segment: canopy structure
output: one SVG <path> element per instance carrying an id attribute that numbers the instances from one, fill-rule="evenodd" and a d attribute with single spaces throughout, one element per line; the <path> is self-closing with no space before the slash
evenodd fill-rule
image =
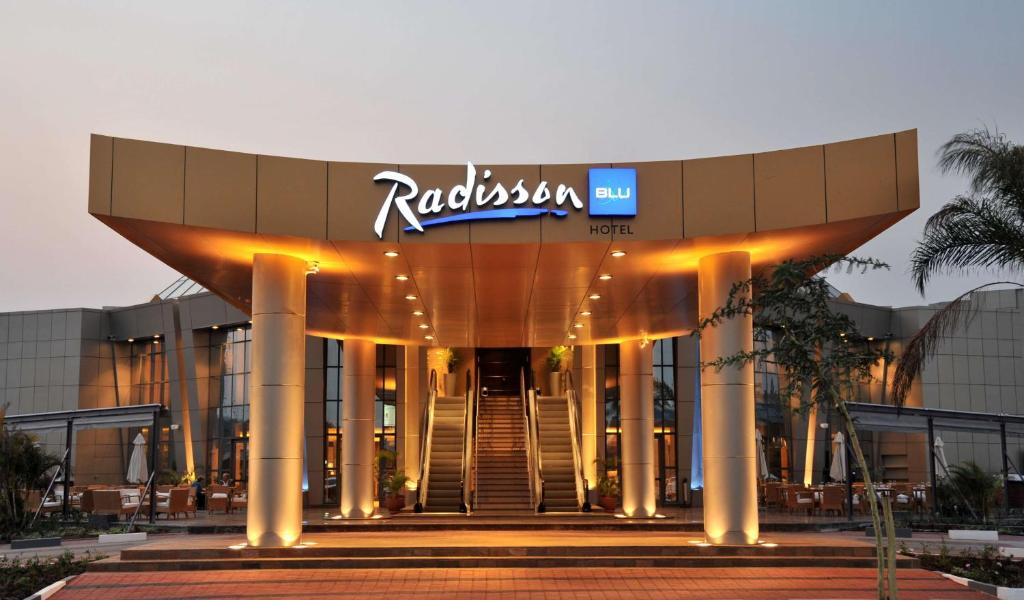
<path id="1" fill-rule="evenodd" d="M 605 343 L 679 335 L 692 329 L 697 321 L 697 266 L 702 256 L 733 251 L 748 252 L 754 272 L 786 259 L 852 251 L 919 207 L 917 133 L 912 130 L 828 144 L 723 157 L 647 162 L 499 165 L 469 162 L 453 165 L 379 164 L 286 158 L 93 135 L 91 142 L 89 212 L 139 247 L 247 313 L 251 313 L 254 255 L 287 255 L 308 261 L 316 274 L 307 278 L 306 332 L 326 337 L 364 339 L 382 343 L 482 347 L 510 347 Z"/>
<path id="2" fill-rule="evenodd" d="M 160 403 L 130 406 L 35 413 L 8 416 L 4 419 L 7 426 L 15 426 L 18 430 L 28 432 L 72 428 L 76 430 L 142 427 L 151 427 L 163 409 Z"/>
<path id="3" fill-rule="evenodd" d="M 1012 462 L 1007 450 L 1007 435 L 1024 436 L 1024 416 L 941 409 L 858 403 L 847 403 L 847 409 L 857 428 L 875 431 L 886 431 L 916 433 L 926 433 L 928 437 L 929 464 L 932 470 L 931 479 L 933 509 L 937 509 L 937 482 L 939 474 L 935 472 L 936 466 L 945 462 L 944 453 L 937 455 L 935 430 L 994 434 L 1000 436 L 1002 459 L 1002 473 L 1004 484 L 1004 497 L 1009 498 L 1009 485 L 1011 464 L 1017 478 L 1021 477 L 1019 470 Z M 941 453 L 941 439 L 938 445 Z"/>

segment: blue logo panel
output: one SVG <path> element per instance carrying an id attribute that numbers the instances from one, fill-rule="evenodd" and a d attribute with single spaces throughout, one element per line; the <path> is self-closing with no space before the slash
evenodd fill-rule
<path id="1" fill-rule="evenodd" d="M 606 216 L 635 217 L 637 213 L 637 199 L 636 170 L 632 168 L 590 168 L 589 173 L 589 216 Z"/>

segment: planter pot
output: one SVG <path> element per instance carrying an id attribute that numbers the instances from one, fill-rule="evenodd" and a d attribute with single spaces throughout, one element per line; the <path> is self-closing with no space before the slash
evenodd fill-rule
<path id="1" fill-rule="evenodd" d="M 614 512 L 617 507 L 618 503 L 618 498 L 614 496 L 600 496 L 598 504 L 608 513 Z"/>
<path id="2" fill-rule="evenodd" d="M 447 396 L 456 396 L 457 374 L 453 373 L 446 373 L 444 376 L 444 394 Z"/>
<path id="3" fill-rule="evenodd" d="M 385 507 L 393 514 L 398 512 L 405 506 L 405 499 L 402 493 L 392 494 L 386 497 L 385 502 Z"/>
<path id="4" fill-rule="evenodd" d="M 549 375 L 549 394 L 552 396 L 557 396 L 561 394 L 561 374 L 557 372 L 550 372 Z"/>

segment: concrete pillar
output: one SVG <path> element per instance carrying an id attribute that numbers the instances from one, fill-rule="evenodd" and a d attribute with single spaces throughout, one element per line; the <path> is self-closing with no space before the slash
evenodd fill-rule
<path id="1" fill-rule="evenodd" d="M 258 253 L 254 258 L 252 305 L 253 328 L 250 412 L 249 501 L 247 513 L 247 536 L 249 545 L 260 547 L 291 547 L 300 541 L 302 516 L 302 461 L 304 421 L 306 279 L 307 262 L 293 257 Z"/>
<path id="2" fill-rule="evenodd" d="M 374 512 L 373 467 L 374 457 L 374 430 L 376 346 L 372 341 L 345 339 L 343 347 L 342 421 L 341 514 L 343 518 L 371 518 Z"/>
<path id="3" fill-rule="evenodd" d="M 585 345 L 580 348 L 580 363 L 581 369 L 580 390 L 582 437 L 582 456 L 584 475 L 588 485 L 588 490 L 595 489 L 597 482 L 597 420 L 597 388 L 596 345 Z"/>
<path id="4" fill-rule="evenodd" d="M 403 402 L 399 414 L 399 465 L 412 482 L 419 481 L 420 461 L 421 402 L 426 390 L 420 386 L 426 364 L 424 349 L 418 346 L 404 346 L 404 371 Z"/>
<path id="5" fill-rule="evenodd" d="M 701 375 L 702 422 L 704 479 L 704 525 L 707 541 L 716 544 L 756 544 L 759 532 L 757 503 L 754 393 L 753 364 L 749 362 L 741 367 L 719 369 L 705 368 Z M 751 272 L 749 252 L 730 252 L 702 257 L 699 263 L 699 318 L 704 318 L 726 303 L 733 283 L 750 279 Z M 753 351 L 752 316 L 746 315 L 733 317 L 705 330 L 701 340 L 701 360 L 707 362 L 742 351 Z"/>
<path id="6" fill-rule="evenodd" d="M 807 419 L 807 437 L 805 449 L 803 482 L 805 486 L 810 487 L 813 483 L 815 472 L 815 456 L 817 447 L 818 417 L 817 403 L 812 403 L 808 412 Z"/>
<path id="7" fill-rule="evenodd" d="M 631 517 L 653 517 L 656 512 L 656 498 L 654 472 L 654 447 L 653 428 L 654 418 L 653 395 L 653 344 L 642 345 L 639 340 L 620 344 L 620 403 L 622 456 L 621 473 L 622 504 L 624 515 Z"/>

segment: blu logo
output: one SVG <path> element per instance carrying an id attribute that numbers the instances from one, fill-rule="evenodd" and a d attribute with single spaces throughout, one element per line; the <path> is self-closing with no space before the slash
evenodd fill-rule
<path id="1" fill-rule="evenodd" d="M 589 216 L 615 216 L 634 217 L 637 213 L 636 169 L 631 168 L 591 168 L 589 172 Z"/>

